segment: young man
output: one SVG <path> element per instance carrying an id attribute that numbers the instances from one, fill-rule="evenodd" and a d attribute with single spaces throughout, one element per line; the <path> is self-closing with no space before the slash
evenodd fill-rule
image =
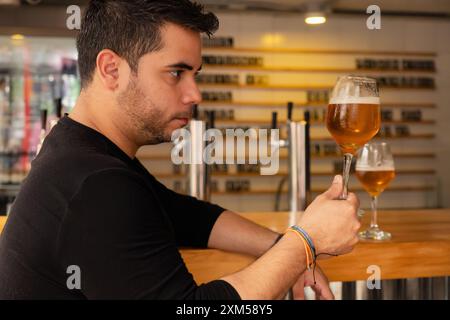
<path id="1" fill-rule="evenodd" d="M 204 13 L 202 7 L 187 0 L 93 1 L 88 6 L 77 41 L 82 91 L 74 110 L 57 124 L 47 137 L 15 202 L 1 237 L 0 248 L 0 298 L 15 299 L 240 299 L 273 299 L 283 297 L 293 285 L 298 297 L 302 297 L 303 285 L 311 285 L 311 271 L 305 272 L 306 254 L 302 240 L 290 231 L 274 244 L 279 235 L 218 206 L 176 193 L 164 187 L 134 158 L 140 146 L 169 141 L 174 130 L 187 124 L 194 104 L 202 99 L 194 78 L 202 66 L 200 33 L 214 33 L 218 26 L 217 18 L 212 13 Z M 298 224 L 311 236 L 317 251 L 338 254 L 348 253 L 357 242 L 356 232 L 360 226 L 356 213 L 358 201 L 353 193 L 346 201 L 335 200 L 343 187 L 339 175 L 328 191 L 318 197 L 309 207 Z M 208 247 L 250 254 L 259 257 L 253 264 L 239 272 L 199 286 L 194 281 L 179 254 L 178 246 Z M 325 277 L 319 268 L 316 272 L 317 284 L 314 289 L 321 299 L 333 298 Z M 79 270 L 80 286 L 67 286 L 72 270 Z"/>

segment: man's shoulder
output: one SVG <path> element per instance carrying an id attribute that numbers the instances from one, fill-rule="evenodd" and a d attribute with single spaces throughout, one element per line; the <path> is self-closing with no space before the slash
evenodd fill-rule
<path id="1" fill-rule="evenodd" d="M 106 153 L 102 153 L 95 150 L 86 150 L 81 149 L 75 150 L 55 153 L 50 156 L 44 155 L 41 157 L 38 156 L 32 163 L 32 168 L 30 174 L 42 174 L 48 177 L 54 176 L 72 178 L 69 180 L 77 180 L 82 179 L 98 171 L 111 169 L 114 170 L 122 170 L 132 172 L 132 169 L 122 160 Z"/>
<path id="2" fill-rule="evenodd" d="M 112 168 L 121 168 L 125 170 L 130 170 L 129 165 L 112 151 L 111 147 L 112 143 L 107 141 L 106 137 L 92 130 L 64 117 L 51 131 L 45 140 L 40 152 L 31 164 L 31 173 L 43 173 L 49 175 L 57 175 L 77 177 L 82 178 L 101 169 Z"/>
<path id="3" fill-rule="evenodd" d="M 97 168 L 97 170 L 93 170 L 85 173 L 80 185 L 85 185 L 89 184 L 92 185 L 97 184 L 103 188 L 107 188 L 111 190 L 118 186 L 121 189 L 132 186 L 137 187 L 145 187 L 147 184 L 146 180 L 139 174 L 135 171 L 127 167 L 119 166 L 105 166 L 107 167 Z"/>
<path id="4" fill-rule="evenodd" d="M 134 170 L 130 164 L 121 159 L 107 153 L 95 150 L 91 150 L 74 148 L 72 151 L 65 150 L 61 152 L 55 152 L 51 154 L 43 154 L 35 159 L 32 163 L 32 168 L 23 184 L 20 191 L 25 194 L 40 194 L 44 199 L 56 201 L 60 200 L 67 201 L 73 197 L 88 180 L 92 186 L 95 182 L 99 187 L 106 188 L 110 188 L 113 180 L 122 185 L 133 182 L 136 187 L 139 183 L 141 187 L 145 187 L 145 180 Z"/>

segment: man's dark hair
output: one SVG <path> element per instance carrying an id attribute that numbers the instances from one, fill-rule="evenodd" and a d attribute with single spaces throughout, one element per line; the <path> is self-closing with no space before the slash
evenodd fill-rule
<path id="1" fill-rule="evenodd" d="M 110 49 L 127 61 L 133 72 L 137 72 L 139 58 L 147 53 L 159 50 L 162 46 L 160 29 L 166 23 L 173 23 L 191 30 L 206 34 L 210 36 L 218 29 L 219 21 L 213 13 L 205 13 L 202 5 L 186 0 L 91 0 L 85 12 L 80 31 L 77 38 L 78 62 L 82 88 L 86 87 L 92 80 L 94 71 L 96 67 L 96 59 L 99 52 L 104 49 Z"/>

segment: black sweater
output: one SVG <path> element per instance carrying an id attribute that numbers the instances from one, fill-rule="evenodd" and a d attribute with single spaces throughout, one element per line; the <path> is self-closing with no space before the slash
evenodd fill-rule
<path id="1" fill-rule="evenodd" d="M 32 168 L 15 201 L 0 239 L 0 299 L 239 299 L 239 295 L 229 283 L 219 280 L 197 286 L 181 258 L 178 247 L 183 246 L 206 248 L 214 222 L 225 209 L 218 206 L 176 193 L 168 189 L 154 178 L 137 159 L 131 159 L 113 143 L 100 133 L 65 116 L 51 131 L 47 137 L 39 154 L 32 163 Z M 69 289 L 68 284 L 79 276 L 81 288 Z M 75 266 L 80 272 L 74 272 L 71 266 Z"/>

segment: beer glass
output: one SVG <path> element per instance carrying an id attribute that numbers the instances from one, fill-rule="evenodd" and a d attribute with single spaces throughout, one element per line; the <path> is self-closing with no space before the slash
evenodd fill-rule
<path id="1" fill-rule="evenodd" d="M 375 240 L 387 240 L 391 238 L 391 234 L 380 229 L 377 222 L 377 211 L 378 197 L 386 188 L 390 182 L 395 176 L 395 170 L 393 156 L 387 143 L 383 142 L 372 142 L 365 145 L 358 153 L 356 165 L 356 176 L 363 186 L 363 187 L 369 194 L 371 198 L 372 217 L 370 227 L 366 230 L 359 233 L 359 237 L 362 239 Z"/>
<path id="2" fill-rule="evenodd" d="M 346 199 L 348 192 L 348 185 L 350 169 L 353 157 L 361 147 L 376 135 L 380 128 L 381 117 L 380 112 L 380 102 L 377 84 L 375 79 L 364 77 L 350 75 L 339 77 L 331 95 L 328 107 L 326 123 L 328 130 L 339 146 L 344 155 L 343 178 L 344 181 L 343 192 L 339 199 Z"/>

